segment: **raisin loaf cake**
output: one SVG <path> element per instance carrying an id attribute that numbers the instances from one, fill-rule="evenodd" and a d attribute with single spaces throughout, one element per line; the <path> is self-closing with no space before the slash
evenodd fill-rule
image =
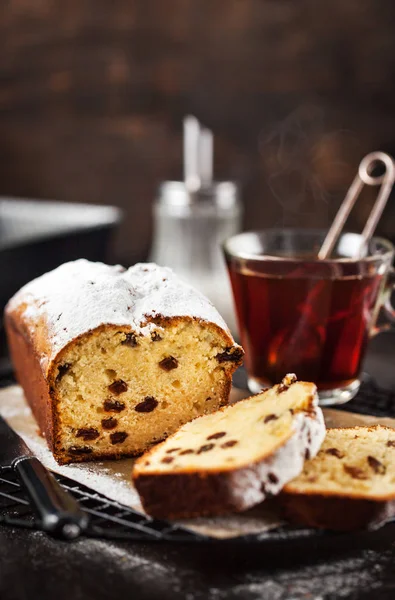
<path id="1" fill-rule="evenodd" d="M 368 527 L 374 528 L 395 515 L 395 430 L 387 427 L 375 426 L 332 429 L 328 429 L 325 440 L 318 455 L 312 460 L 307 461 L 301 475 L 286 485 L 279 499 L 288 518 L 295 523 L 336 530 L 353 530 Z"/>
<path id="2" fill-rule="evenodd" d="M 268 495 L 278 493 L 284 484 L 301 472 L 305 459 L 316 454 L 325 436 L 325 427 L 321 410 L 317 405 L 316 388 L 312 383 L 296 382 L 295 376 L 287 376 L 283 382 L 270 390 L 223 408 L 213 414 L 200 417 L 185 425 L 169 438 L 146 453 L 136 461 L 133 471 L 133 480 L 145 510 L 150 515 L 161 518 L 184 518 L 207 515 L 217 515 L 246 510 L 260 502 Z"/>
<path id="3" fill-rule="evenodd" d="M 242 361 L 243 351 L 234 341 L 226 325 L 212 304 L 201 294 L 178 279 L 171 270 L 151 264 L 138 264 L 126 270 L 122 267 L 80 260 L 63 265 L 26 285 L 11 299 L 6 308 L 5 321 L 11 355 L 17 376 L 39 424 L 57 461 L 62 464 L 76 461 L 137 455 L 175 431 L 181 425 L 199 415 L 210 413 L 228 402 L 232 373 Z"/>

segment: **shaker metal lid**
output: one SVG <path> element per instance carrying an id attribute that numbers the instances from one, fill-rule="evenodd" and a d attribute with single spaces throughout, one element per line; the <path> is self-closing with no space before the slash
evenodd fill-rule
<path id="1" fill-rule="evenodd" d="M 208 186 L 201 187 L 197 191 L 191 192 L 187 187 L 183 181 L 165 181 L 159 187 L 158 202 L 163 205 L 180 206 L 190 205 L 197 202 L 214 203 L 218 208 L 225 209 L 233 208 L 239 201 L 239 188 L 236 182 L 226 181 L 214 182 Z"/>

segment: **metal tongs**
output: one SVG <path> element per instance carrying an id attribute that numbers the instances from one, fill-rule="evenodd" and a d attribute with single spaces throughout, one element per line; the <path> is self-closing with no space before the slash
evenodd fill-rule
<path id="1" fill-rule="evenodd" d="M 360 258 L 363 251 L 373 234 L 385 207 L 394 183 L 395 177 L 395 166 L 394 161 L 391 156 L 383 152 L 377 151 L 365 156 L 360 163 L 357 175 L 353 181 L 341 206 L 330 228 L 318 253 L 318 259 L 322 260 L 329 258 L 343 229 L 347 219 L 352 209 L 362 190 L 364 185 L 374 186 L 381 185 L 377 198 L 361 235 L 362 239 L 360 248 L 355 258 Z M 378 163 L 383 164 L 385 168 L 384 173 L 378 176 L 371 176 L 372 168 Z"/>

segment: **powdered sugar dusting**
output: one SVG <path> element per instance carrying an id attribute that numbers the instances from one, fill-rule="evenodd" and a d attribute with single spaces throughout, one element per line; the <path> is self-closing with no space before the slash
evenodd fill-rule
<path id="1" fill-rule="evenodd" d="M 318 452 L 325 437 L 326 431 L 322 410 L 318 406 L 318 399 L 316 396 L 313 409 L 308 413 L 302 411 L 296 414 L 292 422 L 293 433 L 286 443 L 275 452 L 266 460 L 258 465 L 254 469 L 243 471 L 235 475 L 233 482 L 235 486 L 234 494 L 238 496 L 238 501 L 245 509 L 261 502 L 269 495 L 275 495 L 291 480 L 296 477 L 302 472 L 307 452 L 310 458 L 314 458 Z"/>
<path id="2" fill-rule="evenodd" d="M 119 265 L 110 266 L 81 259 L 76 261 L 67 263 L 27 284 L 11 299 L 8 306 L 9 310 L 14 310 L 25 303 L 24 318 L 33 323 L 40 317 L 45 318 L 50 335 L 50 354 L 42 357 L 42 365 L 45 370 L 61 349 L 78 336 L 103 324 L 130 326 L 134 331 L 148 336 L 153 326 L 148 319 L 161 315 L 165 317 L 191 316 L 215 324 L 229 332 L 227 326 L 218 312 L 208 299 L 192 287 L 182 281 L 168 268 L 158 266 L 152 263 L 139 263 L 126 270 Z"/>

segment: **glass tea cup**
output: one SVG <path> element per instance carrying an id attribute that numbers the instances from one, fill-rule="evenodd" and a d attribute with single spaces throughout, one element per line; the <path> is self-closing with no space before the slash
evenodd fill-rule
<path id="1" fill-rule="evenodd" d="M 379 238 L 372 238 L 360 259 L 354 259 L 362 245 L 362 236 L 352 233 L 342 233 L 330 260 L 317 260 L 317 253 L 326 235 L 325 231 L 267 229 L 262 231 L 243 233 L 229 238 L 223 245 L 232 286 L 242 344 L 246 353 L 245 361 L 248 374 L 248 387 L 255 394 L 263 388 L 277 383 L 288 373 L 295 373 L 299 380 L 312 381 L 317 385 L 321 405 L 344 403 L 354 397 L 360 386 L 361 366 L 369 339 L 378 332 L 388 328 L 388 324 L 378 327 L 375 322 L 382 307 L 389 322 L 395 320 L 395 312 L 390 301 L 390 292 L 395 283 L 392 265 L 395 249 L 389 241 Z"/>

